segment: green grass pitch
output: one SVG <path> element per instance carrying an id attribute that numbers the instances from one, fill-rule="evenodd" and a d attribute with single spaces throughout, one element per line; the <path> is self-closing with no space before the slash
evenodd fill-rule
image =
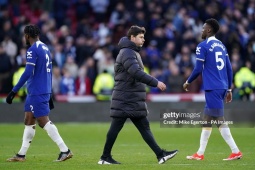
<path id="1" fill-rule="evenodd" d="M 143 140 L 134 125 L 128 121 L 123 128 L 117 139 L 112 151 L 113 158 L 122 163 L 121 165 L 98 165 L 97 163 L 102 152 L 106 136 L 110 123 L 70 123 L 56 124 L 62 137 L 74 154 L 73 158 L 64 162 L 52 162 L 58 157 L 59 149 L 52 140 L 47 136 L 46 132 L 37 126 L 36 134 L 34 139 L 27 154 L 27 162 L 6 162 L 6 159 L 14 155 L 20 148 L 24 126 L 21 124 L 0 124 L 0 170 L 53 170 L 57 169 L 64 170 L 107 169 L 147 170 L 152 169 L 169 169 L 173 170 L 177 169 L 200 170 L 206 169 L 243 170 L 255 169 L 255 137 L 254 128 L 231 128 L 232 135 L 243 154 L 242 160 L 228 161 L 224 161 L 221 159 L 228 157 L 230 153 L 230 149 L 221 136 L 217 128 L 214 127 L 205 154 L 205 160 L 199 161 L 186 160 L 186 156 L 192 154 L 197 151 L 199 145 L 199 141 L 201 130 L 200 128 L 160 128 L 159 122 L 155 122 L 151 123 L 151 128 L 156 140 L 161 147 L 169 150 L 178 149 L 179 153 L 175 157 L 164 164 L 159 165 L 154 154 Z"/>

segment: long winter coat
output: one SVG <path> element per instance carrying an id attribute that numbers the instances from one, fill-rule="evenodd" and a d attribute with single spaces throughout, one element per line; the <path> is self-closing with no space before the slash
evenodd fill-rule
<path id="1" fill-rule="evenodd" d="M 146 85 L 153 86 L 151 87 L 156 87 L 158 83 L 158 80 L 151 76 L 147 74 L 143 71 L 144 67 L 139 52 L 140 48 L 136 46 L 136 44 L 131 41 L 126 37 L 122 37 L 118 45 L 120 49 L 118 56 L 117 55 L 114 71 L 115 69 L 115 83 L 113 92 L 112 96 L 111 107 L 111 117 L 119 117 L 136 118 L 145 117 L 148 113 L 147 106 L 145 102 L 146 98 Z"/>

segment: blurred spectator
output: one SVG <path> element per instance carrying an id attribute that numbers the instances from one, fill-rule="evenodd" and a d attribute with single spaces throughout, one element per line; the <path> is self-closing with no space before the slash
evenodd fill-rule
<path id="1" fill-rule="evenodd" d="M 183 76 L 180 74 L 179 67 L 174 63 L 176 62 L 169 62 L 169 66 L 170 74 L 168 77 L 167 88 L 168 86 L 167 92 L 172 93 L 179 93 L 183 92 L 183 90 L 182 85 L 184 81 L 185 81 Z"/>
<path id="2" fill-rule="evenodd" d="M 89 1 L 90 0 L 75 0 L 74 3 L 75 3 L 76 15 L 77 20 L 79 21 L 84 18 L 86 17 L 87 19 L 90 10 Z"/>
<path id="3" fill-rule="evenodd" d="M 250 100 L 250 96 L 253 92 L 255 88 L 255 73 L 250 70 L 251 66 L 251 65 L 250 61 L 246 61 L 245 66 L 241 67 L 239 71 L 236 74 L 234 78 L 235 84 L 236 88 L 237 86 L 239 97 L 240 99 L 245 101 Z"/>
<path id="4" fill-rule="evenodd" d="M 127 33 L 125 32 L 127 31 L 125 26 L 123 25 L 125 24 L 119 24 L 115 26 L 112 31 L 113 32 L 112 37 L 113 37 L 112 42 L 113 43 L 117 46 L 118 43 L 120 38 Z"/>
<path id="5" fill-rule="evenodd" d="M 76 56 L 75 60 L 78 66 L 79 66 L 83 65 L 86 60 L 93 55 L 94 51 L 94 46 L 93 48 L 94 43 L 93 45 L 94 42 L 92 38 L 87 38 L 84 36 L 79 36 L 76 41 L 77 41 L 76 44 Z"/>
<path id="6" fill-rule="evenodd" d="M 63 46 L 66 42 L 66 38 L 70 36 L 70 31 L 68 26 L 66 25 L 62 25 L 59 30 L 58 35 L 58 43 L 62 44 Z"/>
<path id="7" fill-rule="evenodd" d="M 48 20 L 50 20 L 50 13 L 47 11 L 43 11 L 45 12 L 41 12 L 43 13 L 41 14 L 37 23 L 38 27 L 41 28 L 42 28 L 43 25 L 47 23 Z"/>
<path id="8" fill-rule="evenodd" d="M 45 43 L 45 44 L 49 46 L 49 47 L 51 50 L 52 46 L 56 45 L 58 42 L 57 33 L 55 31 L 56 24 L 54 19 L 51 19 L 47 20 L 47 22 L 42 24 L 41 29 L 40 40 Z"/>
<path id="9" fill-rule="evenodd" d="M 75 86 L 76 94 L 79 95 L 90 95 L 92 94 L 91 87 L 91 81 L 87 75 L 87 69 L 85 65 L 81 67 L 80 68 L 78 74 L 78 76 L 75 81 Z"/>
<path id="10" fill-rule="evenodd" d="M 235 47 L 232 51 L 232 53 L 229 57 L 231 58 L 231 62 L 233 73 L 234 76 L 238 70 L 243 66 L 243 63 L 240 57 L 239 50 L 236 48 Z"/>
<path id="11" fill-rule="evenodd" d="M 90 0 L 90 5 L 93 11 L 94 16 L 95 18 L 95 22 L 101 23 L 102 22 L 103 22 L 107 13 L 107 9 L 109 5 L 109 0 Z"/>
<path id="12" fill-rule="evenodd" d="M 140 10 L 138 11 L 134 14 L 136 15 L 131 18 L 131 23 L 134 23 L 132 24 L 137 25 L 143 27 L 147 27 L 146 17 L 144 11 Z"/>
<path id="13" fill-rule="evenodd" d="M 88 17 L 85 16 L 84 18 L 83 16 L 77 26 L 76 31 L 76 36 L 78 37 L 83 36 L 88 37 L 92 37 L 93 33 L 93 28 L 91 28 L 90 22 Z"/>
<path id="14" fill-rule="evenodd" d="M 72 36 L 67 36 L 65 40 L 64 48 L 63 53 L 64 51 L 65 56 L 69 56 L 69 55 L 73 57 L 74 58 L 76 58 L 76 47 L 74 45 L 74 40 Z"/>
<path id="15" fill-rule="evenodd" d="M 69 96 L 75 95 L 75 81 L 73 77 L 71 75 L 68 69 L 64 68 L 63 69 L 63 76 L 60 83 L 60 94 L 65 95 L 71 95 Z"/>
<path id="16" fill-rule="evenodd" d="M 2 18 L 5 16 L 1 16 L 2 20 L 2 22 L 0 18 L 1 23 L 1 27 L 0 38 L 0 42 L 4 41 L 6 39 L 4 38 L 8 38 L 6 37 L 7 35 L 9 39 L 10 38 L 15 37 L 15 33 L 13 29 L 12 28 L 12 24 L 11 20 L 10 20 L 6 18 Z M 1 14 L 4 14 L 3 10 Z"/>
<path id="17" fill-rule="evenodd" d="M 59 67 L 53 66 L 52 71 L 52 86 L 53 94 L 56 95 L 60 94 L 60 86 L 62 77 L 61 76 L 61 71 Z"/>
<path id="18" fill-rule="evenodd" d="M 161 27 L 157 27 L 153 30 L 152 34 L 152 38 L 151 39 L 156 41 L 156 48 L 160 51 L 162 51 L 164 47 L 165 47 L 167 42 L 167 38 L 165 36 L 164 29 Z"/>
<path id="19" fill-rule="evenodd" d="M 56 44 L 54 47 L 53 56 L 52 56 L 54 61 L 61 70 L 64 65 L 66 61 L 66 57 L 63 51 L 63 45 L 59 44 Z"/>
<path id="20" fill-rule="evenodd" d="M 114 61 L 112 55 L 112 54 L 105 46 L 102 51 L 103 52 L 102 56 L 103 58 L 98 61 L 97 64 L 98 73 L 102 73 L 105 69 L 109 74 L 114 75 Z"/>
<path id="21" fill-rule="evenodd" d="M 12 85 L 15 86 L 18 82 L 21 76 L 25 70 L 26 62 L 26 58 L 21 58 L 21 62 L 18 69 L 14 72 L 13 77 Z M 24 101 L 26 98 L 27 95 L 26 82 L 20 89 L 17 94 L 21 100 L 22 101 Z"/>
<path id="22" fill-rule="evenodd" d="M 174 41 L 168 41 L 167 40 L 166 45 L 164 49 L 164 52 L 168 52 L 172 57 L 175 57 L 177 53 L 176 49 L 176 45 Z"/>
<path id="23" fill-rule="evenodd" d="M 6 53 L 10 58 L 10 62 L 11 60 L 12 65 L 15 65 L 15 56 L 17 55 L 18 49 L 16 43 L 13 42 L 10 34 L 6 34 L 4 38 L 4 41 L 2 43 L 3 49 L 4 47 Z"/>
<path id="24" fill-rule="evenodd" d="M 98 73 L 97 70 L 95 63 L 95 60 L 94 59 L 90 57 L 91 58 L 88 58 L 85 64 L 85 65 L 87 69 L 87 75 L 90 80 L 91 80 L 91 84 L 94 85 L 95 80 Z M 91 90 L 92 92 L 92 89 Z"/>
<path id="25" fill-rule="evenodd" d="M 166 22 L 166 25 L 164 29 L 165 33 L 166 36 L 168 40 L 174 40 L 175 39 L 176 29 L 173 24 L 172 22 L 168 22 L 167 24 Z"/>
<path id="26" fill-rule="evenodd" d="M 196 60 L 196 58 L 195 54 L 191 52 L 189 47 L 187 45 L 183 45 L 181 49 L 181 52 L 176 55 L 175 60 L 175 61 L 178 66 L 180 70 L 180 73 L 183 74 L 186 67 L 191 67 L 193 68 L 195 64 Z"/>
<path id="27" fill-rule="evenodd" d="M 138 11 L 142 11 L 147 14 L 149 15 L 150 13 L 147 8 L 147 2 L 146 4 L 145 0 L 133 0 L 126 2 L 125 6 L 127 7 L 130 13 L 132 19 L 133 18 L 134 18 L 136 14 Z"/>
<path id="28" fill-rule="evenodd" d="M 66 18 L 66 13 L 69 6 L 70 8 L 70 3 L 71 1 L 55 0 L 53 2 L 53 14 L 57 24 L 58 29 L 59 28 L 63 25 L 65 24 Z"/>
<path id="29" fill-rule="evenodd" d="M 107 70 L 104 70 L 101 74 L 100 72 L 96 78 L 95 83 L 93 89 L 93 93 L 95 94 L 98 101 L 107 101 L 111 99 L 111 97 L 114 85 L 114 80 L 112 75 L 107 72 Z"/>
<path id="30" fill-rule="evenodd" d="M 116 25 L 121 24 L 125 24 L 129 21 L 130 17 L 129 13 L 127 12 L 125 7 L 123 3 L 122 2 L 118 2 L 115 7 L 115 8 L 112 12 L 110 16 L 109 25 L 110 28 L 114 28 Z"/>
<path id="31" fill-rule="evenodd" d="M 106 43 L 106 39 L 109 34 L 110 34 L 110 30 L 109 29 L 106 25 L 107 24 L 101 23 L 100 23 L 98 27 L 97 35 L 98 39 L 98 45 L 101 46 L 105 45 Z"/>
<path id="32" fill-rule="evenodd" d="M 169 64 L 169 63 L 173 58 L 173 57 L 170 52 L 166 51 L 164 51 L 162 55 L 162 57 L 160 61 L 160 67 L 164 70 L 168 70 Z"/>
<path id="33" fill-rule="evenodd" d="M 4 87 L 4 83 L 7 78 L 11 75 L 12 65 L 12 64 L 9 57 L 6 53 L 4 48 L 0 43 L 0 90 L 2 93 L 7 92 L 7 94 L 9 90 L 7 88 L 5 91 Z M 12 88 L 11 86 L 10 88 Z"/>
<path id="34" fill-rule="evenodd" d="M 148 59 L 149 63 L 149 67 L 152 69 L 159 68 L 160 64 L 160 60 L 161 56 L 159 49 L 157 47 L 157 41 L 153 40 L 151 40 L 148 46 L 145 50 L 146 50 L 146 52 Z"/>
<path id="35" fill-rule="evenodd" d="M 23 46 L 20 50 L 20 51 L 17 57 L 16 58 L 17 65 L 19 66 L 23 65 L 26 60 L 26 48 L 24 47 Z"/>
<path id="36" fill-rule="evenodd" d="M 76 64 L 73 56 L 69 54 L 67 57 L 66 62 L 64 65 L 64 69 L 67 70 L 68 70 L 68 73 L 69 71 L 71 77 L 75 79 L 76 79 L 76 78 L 78 75 L 78 65 Z"/>
<path id="37" fill-rule="evenodd" d="M 173 19 L 173 23 L 174 27 L 179 34 L 182 34 L 184 32 L 183 28 L 183 24 L 184 16 L 186 13 L 186 9 L 182 7 L 183 8 L 180 8 L 177 12 L 177 13 Z"/>

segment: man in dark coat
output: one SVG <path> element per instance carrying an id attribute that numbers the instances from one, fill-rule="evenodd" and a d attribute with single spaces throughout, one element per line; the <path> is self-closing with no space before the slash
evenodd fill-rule
<path id="1" fill-rule="evenodd" d="M 115 69 L 115 83 L 112 96 L 111 107 L 111 115 L 112 119 L 111 126 L 107 134 L 107 137 L 103 153 L 100 160 L 99 160 L 98 164 L 121 164 L 114 160 L 111 155 L 111 151 L 115 141 L 127 118 L 130 118 L 133 123 L 139 131 L 145 141 L 154 152 L 158 160 L 158 163 L 161 164 L 168 160 L 172 158 L 177 154 L 178 150 L 170 151 L 166 151 L 161 149 L 156 142 L 150 129 L 149 122 L 147 118 L 148 111 L 147 106 L 145 102 L 146 98 L 146 84 L 153 87 L 157 87 L 162 91 L 166 89 L 166 85 L 155 78 L 147 74 L 143 71 L 144 67 L 139 53 L 140 49 L 143 45 L 144 41 L 145 28 L 136 26 L 131 26 L 127 34 L 127 37 L 122 37 L 118 45 L 120 49 L 118 56 L 117 55 L 114 71 Z"/>

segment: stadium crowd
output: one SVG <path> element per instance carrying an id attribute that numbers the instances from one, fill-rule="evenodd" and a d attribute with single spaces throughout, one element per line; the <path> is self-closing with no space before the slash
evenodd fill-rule
<path id="1" fill-rule="evenodd" d="M 146 28 L 145 41 L 141 54 L 147 72 L 166 84 L 168 89 L 163 93 L 184 93 L 182 86 L 193 69 L 196 59 L 195 53 L 197 44 L 201 41 L 201 32 L 204 21 L 209 18 L 214 18 L 218 20 L 221 26 L 220 32 L 216 37 L 226 45 L 231 61 L 234 73 L 233 87 L 235 91 L 236 98 L 248 99 L 255 87 L 255 0 L 199 0 L 195 3 L 191 0 L 67 0 L 0 0 L 0 94 L 6 94 L 10 91 L 17 80 L 26 60 L 26 48 L 23 37 L 23 28 L 28 24 L 37 24 L 41 30 L 40 40 L 49 46 L 53 57 L 53 94 L 74 95 L 95 95 L 105 89 L 96 89 L 106 87 L 111 88 L 113 84 L 114 62 L 118 52 L 118 40 L 126 34 L 128 28 L 132 25 L 142 26 Z M 190 86 L 190 93 L 198 93 L 202 91 L 201 77 Z M 102 75 L 112 75 L 101 81 L 95 79 Z M 150 88 L 147 92 L 154 93 L 162 93 L 155 88 Z M 96 85 L 96 82 L 104 85 Z"/>

